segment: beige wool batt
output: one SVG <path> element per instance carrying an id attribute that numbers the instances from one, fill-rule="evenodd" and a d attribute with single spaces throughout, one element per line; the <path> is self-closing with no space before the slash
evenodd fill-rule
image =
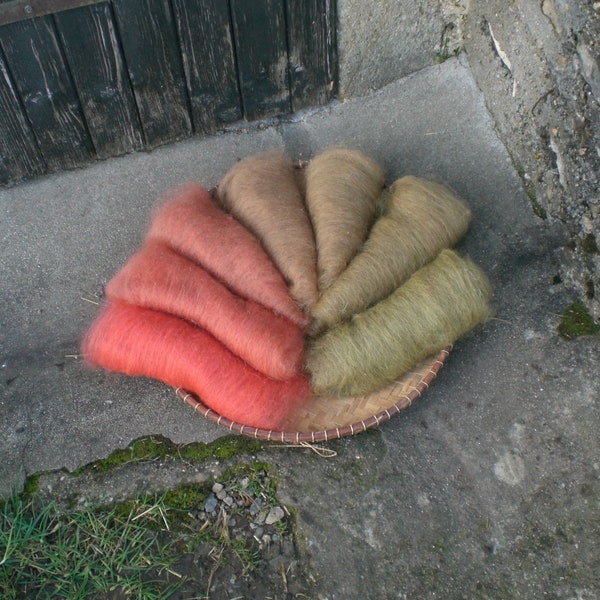
<path id="1" fill-rule="evenodd" d="M 384 184 L 385 173 L 381 167 L 372 159 L 357 151 L 341 148 L 335 148 L 325 151 L 314 157 L 305 169 L 305 199 L 314 230 L 317 250 L 318 286 L 321 293 L 329 287 L 361 247 L 375 218 L 376 203 Z"/>
<path id="2" fill-rule="evenodd" d="M 442 249 L 454 246 L 466 232 L 470 221 L 470 210 L 450 189 L 443 185 L 412 176 L 406 176 L 396 181 L 384 195 L 386 202 L 383 215 L 374 223 L 362 248 L 336 280 L 322 295 L 311 311 L 312 322 L 310 331 L 314 334 L 349 318 L 388 296 L 412 274 L 437 256 Z"/>
<path id="3" fill-rule="evenodd" d="M 318 298 L 315 242 L 312 227 L 292 161 L 282 152 L 272 151 L 243 159 L 231 168 L 217 187 L 218 202 L 257 237 L 288 283 L 290 294 L 304 310 L 308 310 Z"/>
<path id="4" fill-rule="evenodd" d="M 462 258 L 453 250 L 443 250 L 436 259 L 416 272 L 388 298 L 310 341 L 306 350 L 306 363 L 315 393 L 324 396 L 352 396 L 375 392 L 409 370 L 422 360 L 451 344 L 475 326 L 490 317 L 491 286 L 484 272 L 470 260 Z"/>

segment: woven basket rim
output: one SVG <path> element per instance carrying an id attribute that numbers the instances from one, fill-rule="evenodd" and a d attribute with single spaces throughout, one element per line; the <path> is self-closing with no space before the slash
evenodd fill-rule
<path id="1" fill-rule="evenodd" d="M 390 406 L 366 418 L 344 426 L 310 431 L 285 431 L 261 429 L 229 420 L 205 405 L 196 395 L 181 388 L 175 390 L 177 395 L 197 412 L 207 419 L 229 430 L 247 436 L 262 440 L 292 444 L 313 443 L 327 441 L 357 434 L 382 424 L 407 408 L 427 390 L 444 364 L 451 350 L 452 346 L 447 346 L 428 359 L 429 367 L 420 380 L 408 393 L 404 393 L 396 399 L 392 390 L 389 395 L 390 399 Z"/>

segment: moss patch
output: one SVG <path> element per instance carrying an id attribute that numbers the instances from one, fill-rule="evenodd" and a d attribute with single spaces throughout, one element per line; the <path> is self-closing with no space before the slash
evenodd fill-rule
<path id="1" fill-rule="evenodd" d="M 205 501 L 209 493 L 208 486 L 204 487 L 196 484 L 190 485 L 181 485 L 165 493 L 163 498 L 166 505 L 170 508 L 179 510 L 188 511 L 200 507 Z"/>
<path id="2" fill-rule="evenodd" d="M 587 254 L 596 254 L 600 251 L 597 245 L 596 239 L 593 233 L 589 233 L 580 241 L 580 246 L 583 252 Z"/>
<path id="3" fill-rule="evenodd" d="M 596 335 L 600 330 L 600 325 L 594 321 L 592 317 L 588 312 L 584 305 L 580 303 L 573 303 L 566 308 L 562 316 L 558 329 L 559 334 L 566 339 L 570 340 L 583 335 Z"/>
<path id="4" fill-rule="evenodd" d="M 107 458 L 98 460 L 73 471 L 73 475 L 78 475 L 85 471 L 105 472 L 126 463 L 160 459 L 164 459 L 168 457 L 185 459 L 191 461 L 201 461 L 209 458 L 228 459 L 240 454 L 254 453 L 259 451 L 263 445 L 257 440 L 233 435 L 220 438 L 208 444 L 197 442 L 186 444 L 176 444 L 162 435 L 153 435 L 134 440 L 127 448 L 114 450 Z"/>

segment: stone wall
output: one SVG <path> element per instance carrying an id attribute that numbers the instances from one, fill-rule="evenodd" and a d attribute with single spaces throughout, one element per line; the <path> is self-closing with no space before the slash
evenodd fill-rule
<path id="1" fill-rule="evenodd" d="M 568 242 L 557 253 L 556 283 L 562 282 L 584 303 L 598 320 L 600 315 L 600 2 L 588 0 L 401 0 L 366 3 L 361 0 L 338 0 L 339 24 L 340 90 L 341 98 L 362 94 L 461 51 L 466 53 L 472 72 L 483 94 L 499 134 L 510 154 L 541 226 L 562 223 L 568 233 Z"/>

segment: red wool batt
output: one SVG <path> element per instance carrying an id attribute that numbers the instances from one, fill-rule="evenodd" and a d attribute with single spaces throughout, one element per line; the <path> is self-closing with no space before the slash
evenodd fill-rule
<path id="1" fill-rule="evenodd" d="M 290 412 L 311 396 L 310 386 L 306 376 L 300 374 L 287 380 L 273 380 L 251 368 L 206 331 L 172 315 L 119 302 L 109 302 L 88 331 L 83 342 L 83 351 L 86 361 L 92 365 L 134 376 L 145 376 L 160 380 L 169 385 L 182 388 L 198 395 L 207 406 L 230 420 L 259 428 L 278 429 Z"/>
<path id="2" fill-rule="evenodd" d="M 203 266 L 210 273 L 222 281 L 232 290 L 241 296 L 255 301 L 288 318 L 301 327 L 306 327 L 310 319 L 300 309 L 291 296 L 283 277 L 253 234 L 214 203 L 209 192 L 197 183 L 192 183 L 170 193 L 166 204 L 156 212 L 146 239 L 163 242 L 181 254 Z"/>
<path id="3" fill-rule="evenodd" d="M 162 244 L 148 241 L 143 248 L 133 256 L 107 286 L 106 292 L 109 299 L 127 302 L 131 304 L 162 311 L 188 320 L 202 327 L 212 334 L 230 350 L 254 368 L 272 378 L 285 379 L 295 376 L 301 368 L 304 336 L 302 330 L 288 319 L 255 302 L 237 296 L 218 280 L 201 267 Z"/>

